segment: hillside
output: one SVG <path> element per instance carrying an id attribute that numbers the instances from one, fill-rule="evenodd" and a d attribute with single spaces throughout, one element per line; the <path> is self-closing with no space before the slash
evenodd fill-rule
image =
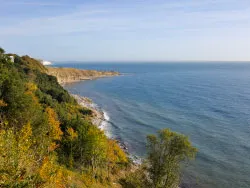
<path id="1" fill-rule="evenodd" d="M 60 83 L 73 82 L 83 80 L 90 80 L 104 77 L 115 76 L 119 75 L 119 73 L 118 72 L 110 71 L 105 71 L 87 70 L 82 70 L 71 68 L 61 68 L 47 67 L 48 71 L 48 74 L 53 76 L 57 77 L 58 82 Z"/>
<path id="2" fill-rule="evenodd" d="M 129 163 L 126 155 L 120 148 L 117 142 L 106 137 L 103 131 L 99 130 L 97 126 L 93 125 L 91 121 L 93 114 L 91 110 L 80 106 L 58 82 L 56 77 L 47 74 L 47 68 L 36 60 L 28 56 L 21 57 L 14 54 L 14 62 L 5 54 L 3 49 L 0 48 L 0 187 L 120 187 L 118 180 L 127 168 Z M 91 72 L 89 75 L 94 76 Z"/>

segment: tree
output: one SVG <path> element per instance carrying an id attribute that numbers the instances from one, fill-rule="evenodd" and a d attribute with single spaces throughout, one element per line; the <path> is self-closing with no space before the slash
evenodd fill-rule
<path id="1" fill-rule="evenodd" d="M 57 119 L 57 115 L 53 109 L 49 107 L 47 107 L 46 110 L 47 116 L 48 114 L 48 119 L 50 127 L 50 131 L 49 135 L 52 139 L 53 140 L 61 140 L 61 138 L 63 134 L 63 133 L 60 128 L 60 123 Z"/>
<path id="2" fill-rule="evenodd" d="M 179 185 L 181 163 L 190 159 L 194 158 L 197 151 L 197 149 L 192 146 L 188 138 L 184 135 L 173 132 L 168 129 L 164 129 L 159 131 L 157 136 L 153 135 L 147 136 L 148 160 L 148 168 L 149 178 L 152 184 L 152 187 L 157 188 L 169 188 L 178 187 Z"/>
<path id="3" fill-rule="evenodd" d="M 60 141 L 62 137 L 63 133 L 60 128 L 60 123 L 57 119 L 57 115 L 52 108 L 48 107 L 46 109 L 47 116 L 48 114 L 49 130 L 49 137 L 51 142 L 49 147 L 48 150 L 49 152 L 53 152 L 59 145 L 55 142 L 58 141 Z"/>
<path id="4" fill-rule="evenodd" d="M 32 135 L 32 129 L 29 123 L 25 125 L 16 135 L 13 128 L 5 130 L 0 128 L 0 187 L 35 187 L 36 178 L 36 174 L 39 167 L 35 159 L 36 159 L 37 154 L 32 148 L 34 141 Z"/>
<path id="5" fill-rule="evenodd" d="M 72 147 L 73 142 L 78 136 L 77 132 L 75 132 L 73 128 L 69 127 L 68 129 L 67 127 L 68 138 L 70 141 L 70 166 L 72 169 L 73 165 L 73 159 L 74 161 L 73 156 L 73 145 Z"/>
<path id="6" fill-rule="evenodd" d="M 5 52 L 5 50 L 4 49 L 0 47 L 0 54 L 4 54 Z"/>
<path id="7" fill-rule="evenodd" d="M 97 168 L 101 167 L 103 166 L 106 159 L 107 145 L 107 141 L 106 137 L 102 131 L 95 127 L 90 127 L 87 133 L 86 138 L 85 149 L 84 154 L 85 156 L 84 157 L 91 168 L 91 172 L 94 178 L 97 174 Z"/>
<path id="8" fill-rule="evenodd" d="M 115 167 L 117 163 L 127 163 L 128 161 L 126 154 L 122 150 L 119 145 L 118 145 L 116 140 L 113 140 L 109 139 L 107 143 L 107 156 L 106 156 L 108 171 L 108 177 L 109 175 L 111 170 Z"/>

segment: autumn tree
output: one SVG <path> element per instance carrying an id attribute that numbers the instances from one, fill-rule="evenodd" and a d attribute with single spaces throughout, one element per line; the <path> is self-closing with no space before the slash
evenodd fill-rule
<path id="1" fill-rule="evenodd" d="M 29 123 L 25 126 L 17 133 L 15 133 L 13 128 L 7 129 L 6 130 L 2 129 L 0 131 L 0 187 L 25 187 L 23 186 L 32 187 L 36 184 L 36 179 L 35 181 L 37 170 L 39 167 L 35 160 L 37 156 L 35 152 L 32 148 L 33 142 L 31 125 Z"/>
<path id="2" fill-rule="evenodd" d="M 119 145 L 118 145 L 116 140 L 113 140 L 109 139 L 107 143 L 107 156 L 106 156 L 108 171 L 108 176 L 110 175 L 110 171 L 115 167 L 117 163 L 127 163 L 128 161 L 128 159 L 126 155 L 122 150 Z"/>
<path id="3" fill-rule="evenodd" d="M 75 132 L 73 128 L 70 127 L 68 128 L 67 129 L 68 138 L 70 142 L 70 166 L 72 169 L 73 165 L 74 158 L 73 155 L 73 141 L 76 140 L 77 136 L 78 138 L 78 135 L 76 131 Z"/>
<path id="4" fill-rule="evenodd" d="M 57 115 L 53 109 L 49 107 L 47 107 L 46 110 L 46 112 L 48 116 L 49 130 L 48 134 L 51 141 L 51 143 L 48 149 L 49 152 L 51 152 L 55 150 L 58 146 L 58 143 L 57 145 L 56 141 L 60 141 L 62 137 L 63 133 L 60 128 L 60 123 L 57 119 Z"/>

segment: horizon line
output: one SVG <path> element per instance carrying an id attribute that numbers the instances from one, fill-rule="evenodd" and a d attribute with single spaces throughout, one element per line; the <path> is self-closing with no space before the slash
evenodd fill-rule
<path id="1" fill-rule="evenodd" d="M 60 61 L 56 60 L 58 61 L 50 61 L 53 63 L 250 63 L 250 60 L 106 60 L 102 61 L 96 60 L 97 61 L 91 60 L 89 61 L 85 60 L 66 60 Z"/>

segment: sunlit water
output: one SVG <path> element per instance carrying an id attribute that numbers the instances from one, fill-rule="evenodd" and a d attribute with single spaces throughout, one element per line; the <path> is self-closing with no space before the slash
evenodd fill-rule
<path id="1" fill-rule="evenodd" d="M 206 63 L 196 64 L 185 63 L 153 64 L 85 64 L 67 63 L 59 66 L 80 68 L 84 69 L 113 70 L 123 73 L 121 76 L 81 82 L 70 84 L 65 86 L 70 92 L 89 97 L 106 112 L 106 115 L 109 119 L 104 128 L 112 137 L 120 139 L 127 144 L 129 151 L 133 154 L 140 156 L 145 156 L 146 152 L 145 147 L 145 136 L 151 133 L 156 133 L 157 129 L 170 128 L 175 131 L 188 135 L 194 146 L 196 146 L 199 150 L 196 160 L 189 165 L 184 175 L 183 180 L 185 186 L 194 187 L 223 187 L 227 188 L 250 187 L 250 68 L 250 64 L 227 64 L 223 63 L 219 64 L 210 64 Z"/>

